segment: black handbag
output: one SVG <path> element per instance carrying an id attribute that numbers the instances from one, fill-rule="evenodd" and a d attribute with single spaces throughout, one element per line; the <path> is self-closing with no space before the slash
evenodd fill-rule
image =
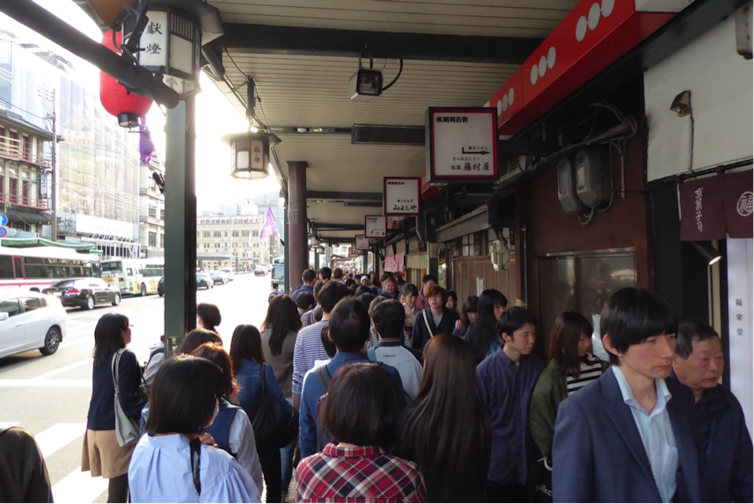
<path id="1" fill-rule="evenodd" d="M 552 460 L 548 457 L 542 457 L 529 465 L 527 480 L 527 484 L 528 502 L 535 503 L 553 503 L 552 490 Z"/>
<path id="2" fill-rule="evenodd" d="M 298 434 L 299 422 L 299 416 L 298 411 L 292 408 L 292 413 L 288 413 L 286 409 L 271 392 L 266 384 L 266 366 L 263 362 L 261 372 L 261 390 L 260 399 L 252 423 L 256 441 L 257 447 L 272 447 L 281 448 L 286 446 L 292 442 Z"/>

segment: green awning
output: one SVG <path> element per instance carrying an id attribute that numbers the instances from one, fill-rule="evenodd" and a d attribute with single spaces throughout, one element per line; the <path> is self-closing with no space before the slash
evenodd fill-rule
<path id="1" fill-rule="evenodd" d="M 8 237 L 0 239 L 0 246 L 9 247 L 17 247 L 21 248 L 26 247 L 47 246 L 71 249 L 81 252 L 87 252 L 91 254 L 101 255 L 102 251 L 96 250 L 94 243 L 78 242 L 71 242 L 61 241 L 55 242 L 42 238 L 10 238 Z"/>

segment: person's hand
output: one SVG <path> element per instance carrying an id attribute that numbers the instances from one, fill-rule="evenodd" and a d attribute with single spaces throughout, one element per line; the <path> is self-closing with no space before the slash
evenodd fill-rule
<path id="1" fill-rule="evenodd" d="M 202 444 L 215 447 L 218 448 L 218 445 L 217 445 L 215 440 L 211 434 L 204 432 L 206 433 L 199 434 L 199 439 Z"/>
<path id="2" fill-rule="evenodd" d="M 462 324 L 461 320 L 457 320 L 455 324 L 455 329 L 456 331 L 460 331 L 462 328 Z"/>

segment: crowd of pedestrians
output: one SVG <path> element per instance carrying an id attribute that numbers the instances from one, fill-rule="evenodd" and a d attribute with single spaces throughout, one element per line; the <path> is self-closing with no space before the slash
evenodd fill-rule
<path id="1" fill-rule="evenodd" d="M 592 324 L 579 312 L 561 312 L 552 328 L 539 328 L 537 319 L 523 306 L 511 306 L 498 290 L 489 289 L 460 301 L 428 274 L 417 287 L 396 276 L 356 275 L 326 268 L 302 272 L 302 285 L 291 294 L 271 297 L 261 331 L 251 324 L 236 327 L 228 345 L 217 332 L 221 309 L 208 303 L 197 306 L 199 328 L 187 334 L 176 356 L 166 359 L 150 357 L 147 384 L 134 354 L 126 349 L 131 337 L 128 318 L 113 313 L 102 316 L 95 330 L 93 384 L 81 468 L 108 479 L 110 502 L 284 502 L 292 483 L 297 502 L 752 502 L 752 444 L 740 403 L 720 382 L 724 367 L 721 338 L 707 325 L 675 318 L 668 303 L 648 289 L 627 288 L 614 293 L 601 314 L 599 330 L 609 363 L 592 355 Z M 534 352 L 539 330 L 551 332 L 547 359 Z M 49 479 L 43 466 L 23 481 L 47 480 L 48 491 L 34 490 L 41 501 L 49 495 Z M 141 417 L 144 435 L 128 435 Z M 27 445 L 28 464 L 42 457 Z M 5 439 L 22 445 L 19 434 Z"/>

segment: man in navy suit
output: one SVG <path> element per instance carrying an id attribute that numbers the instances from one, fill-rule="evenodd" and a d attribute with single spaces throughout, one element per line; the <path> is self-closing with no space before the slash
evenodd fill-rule
<path id="1" fill-rule="evenodd" d="M 677 322 L 668 303 L 656 294 L 645 289 L 627 288 L 614 293 L 602 313 L 600 324 L 604 347 L 610 354 L 611 368 L 599 379 L 561 403 L 556 420 L 553 449 L 553 502 L 700 502 L 699 462 L 691 422 L 695 398 L 690 389 L 669 377 L 675 357 Z"/>

